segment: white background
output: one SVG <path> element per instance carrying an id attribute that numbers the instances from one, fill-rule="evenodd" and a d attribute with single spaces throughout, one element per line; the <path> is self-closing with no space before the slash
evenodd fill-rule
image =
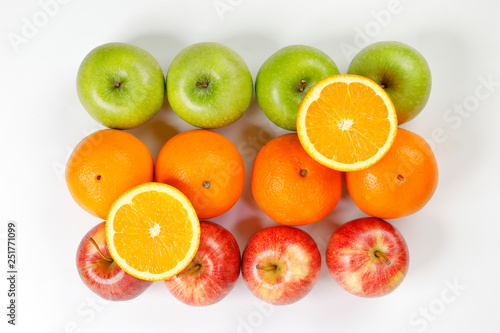
<path id="1" fill-rule="evenodd" d="M 0 4 L 0 114 L 1 156 L 0 171 L 1 268 L 6 271 L 6 225 L 9 220 L 18 222 L 18 325 L 14 328 L 6 324 L 7 287 L 5 273 L 0 274 L 0 322 L 12 332 L 299 332 L 498 332 L 500 233 L 499 202 L 500 46 L 498 38 L 500 2 L 492 0 L 466 1 L 390 1 L 282 1 L 230 0 L 178 1 L 93 1 L 73 0 L 52 8 L 48 17 L 38 1 L 3 0 Z M 323 264 L 318 282 L 309 295 L 294 305 L 261 308 L 240 277 L 234 290 L 219 304 L 202 308 L 189 307 L 173 298 L 161 282 L 156 283 L 142 295 L 129 302 L 103 303 L 81 283 L 75 265 L 75 251 L 83 235 L 100 220 L 84 212 L 71 198 L 63 178 L 64 166 L 71 150 L 84 136 L 102 127 L 88 115 L 79 102 L 75 90 L 75 75 L 81 60 L 94 46 L 113 41 L 127 42 L 145 48 L 161 63 L 165 74 L 173 57 L 186 46 L 201 41 L 221 42 L 236 50 L 246 61 L 254 77 L 265 59 L 282 47 L 292 44 L 305 44 L 317 47 L 331 56 L 344 74 L 353 54 L 343 51 L 341 46 L 355 48 L 380 40 L 398 40 L 416 47 L 427 59 L 433 75 L 433 86 L 429 103 L 418 117 L 404 126 L 426 138 L 433 147 L 439 165 L 440 181 L 434 197 L 425 208 L 412 216 L 390 221 L 405 235 L 412 260 L 407 278 L 395 292 L 383 298 L 367 299 L 350 295 L 337 285 Z M 216 131 L 230 138 L 244 157 L 247 175 L 243 196 L 233 209 L 214 220 L 229 229 L 236 236 L 242 251 L 250 235 L 263 227 L 275 224 L 256 207 L 251 195 L 249 178 L 255 153 L 270 138 L 286 132 L 277 128 L 264 116 L 254 98 L 251 108 L 237 123 Z M 154 120 L 131 132 L 146 143 L 155 158 L 164 142 L 175 134 L 192 128 L 177 117 L 170 108 L 164 107 Z M 341 202 L 326 219 L 302 228 L 314 236 L 323 255 L 328 237 L 338 225 L 364 215 L 353 204 L 344 188 Z M 15 33 L 26 40 L 15 48 L 8 38 Z M 22 32 L 26 21 L 39 24 L 38 31 Z M 467 111 L 460 115 L 452 110 L 457 106 Z M 375 14 L 392 9 L 391 17 Z M 484 80 L 496 82 L 489 91 Z M 458 284 L 461 289 L 453 291 L 449 285 Z"/>

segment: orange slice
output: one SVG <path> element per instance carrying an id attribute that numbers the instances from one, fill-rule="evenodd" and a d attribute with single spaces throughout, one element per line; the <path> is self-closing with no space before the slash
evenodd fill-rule
<path id="1" fill-rule="evenodd" d="M 365 169 L 379 161 L 388 151 L 395 140 L 397 129 L 397 116 L 394 106 L 384 89 L 374 82 L 364 77 L 355 75 L 334 75 L 321 80 L 311 88 L 304 98 L 300 106 L 297 117 L 297 131 L 301 144 L 313 159 L 326 166 L 339 171 L 352 171 Z"/>
<path id="2" fill-rule="evenodd" d="M 111 207 L 106 223 L 106 238 L 110 253 L 117 264 L 126 272 L 140 279 L 153 281 L 164 280 L 175 275 L 184 269 L 192 260 L 198 248 L 200 236 L 200 230 L 199 221 L 193 207 L 187 198 L 177 189 L 169 185 L 158 183 L 145 183 L 130 190 L 119 197 Z"/>

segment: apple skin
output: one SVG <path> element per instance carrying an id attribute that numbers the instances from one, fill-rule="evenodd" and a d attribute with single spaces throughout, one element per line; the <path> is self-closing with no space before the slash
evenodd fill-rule
<path id="1" fill-rule="evenodd" d="M 306 296 L 315 284 L 318 277 L 321 265 L 321 255 L 315 242 L 311 236 L 304 231 L 293 227 L 283 226 L 274 226 L 260 230 L 250 238 L 243 253 L 242 266 L 242 276 L 247 286 L 254 295 L 265 302 L 275 305 L 285 305 L 294 303 Z"/>
<path id="2" fill-rule="evenodd" d="M 89 114 L 96 120 L 105 126 L 117 129 L 130 129 L 140 126 L 154 117 L 163 105 L 165 92 L 165 84 L 163 72 L 159 64 L 153 56 L 143 49 L 136 46 L 124 43 L 109 43 L 94 48 L 84 59 L 79 68 L 77 76 L 77 91 L 80 101 Z"/>
<path id="3" fill-rule="evenodd" d="M 413 119 L 423 110 L 429 98 L 432 84 L 431 72 L 427 62 L 420 52 L 412 47 L 403 43 L 395 41 L 382 41 L 370 45 L 361 50 L 352 60 L 348 69 L 348 74 L 355 74 L 367 77 L 383 87 L 391 99 L 395 107 L 398 118 L 398 124 L 400 125 Z"/>
<path id="4" fill-rule="evenodd" d="M 153 282 L 138 279 L 130 275 L 121 269 L 114 261 L 110 261 L 103 258 L 94 244 L 88 239 L 92 238 L 98 246 L 102 254 L 109 259 L 112 260 L 107 246 L 105 232 L 105 222 L 102 222 L 91 229 L 83 238 L 77 250 L 76 259 L 77 268 L 80 276 L 85 285 L 93 291 L 97 295 L 107 300 L 114 301 L 123 301 L 132 299 L 143 293 Z"/>
<path id="5" fill-rule="evenodd" d="M 386 221 L 376 218 L 368 217 L 353 220 L 344 224 L 333 233 L 327 246 L 326 255 L 326 263 L 331 274 L 343 289 L 355 295 L 365 297 L 376 297 L 383 296 L 391 292 L 400 285 L 407 273 L 409 262 L 409 253 L 405 240 L 399 231 Z"/>
<path id="6" fill-rule="evenodd" d="M 167 97 L 172 108 L 181 119 L 194 126 L 202 128 L 219 128 L 233 123 L 241 117 L 249 107 L 253 93 L 253 82 L 251 74 L 246 64 L 239 54 L 228 47 L 218 43 L 210 42 L 204 42 L 191 45 L 181 51 L 173 60 L 169 68 L 166 79 L 167 85 Z"/>
<path id="7" fill-rule="evenodd" d="M 224 298 L 233 288 L 239 276 L 240 272 L 241 255 L 239 247 L 233 235 L 225 228 L 217 224 L 206 221 L 200 221 L 200 243 L 196 254 L 191 263 L 181 272 L 177 275 L 169 279 L 164 281 L 169 291 L 179 300 L 187 305 L 196 306 L 207 306 L 218 302 Z"/>
<path id="8" fill-rule="evenodd" d="M 290 45 L 279 50 L 268 58 L 261 67 L 257 75 L 256 82 L 256 97 L 261 108 L 269 119 L 279 127 L 292 131 L 296 131 L 296 118 L 299 107 L 305 95 L 313 85 L 322 79 L 329 76 L 339 74 L 339 70 L 333 60 L 325 53 L 313 47 L 302 45 Z M 305 81 L 301 89 L 301 80 Z"/>

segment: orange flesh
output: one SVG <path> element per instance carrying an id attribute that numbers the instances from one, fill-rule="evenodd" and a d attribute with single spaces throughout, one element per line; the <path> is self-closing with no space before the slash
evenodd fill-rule
<path id="1" fill-rule="evenodd" d="M 166 193 L 154 191 L 148 191 L 136 195 L 129 204 L 124 205 L 118 209 L 113 221 L 114 234 L 113 239 L 117 253 L 121 258 L 125 258 L 128 265 L 139 271 L 157 274 L 171 270 L 184 258 L 189 251 L 193 235 L 192 224 L 184 207 L 178 200 Z"/>
<path id="2" fill-rule="evenodd" d="M 327 158 L 340 163 L 351 164 L 364 161 L 375 155 L 385 144 L 391 130 L 391 126 L 387 107 L 383 100 L 369 87 L 363 84 L 355 82 L 349 84 L 342 82 L 335 82 L 323 88 L 318 99 L 311 103 L 308 109 L 305 121 L 308 138 L 318 152 Z"/>

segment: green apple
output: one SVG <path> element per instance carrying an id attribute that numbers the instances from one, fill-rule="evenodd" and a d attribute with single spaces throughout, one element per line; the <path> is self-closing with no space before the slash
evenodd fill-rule
<path id="1" fill-rule="evenodd" d="M 399 125 L 407 122 L 416 117 L 422 110 L 428 101 L 431 89 L 431 73 L 428 64 L 422 55 L 417 50 L 410 46 L 400 42 L 392 41 L 382 41 L 370 45 L 361 50 L 353 59 L 350 64 L 347 73 L 360 75 L 368 78 L 374 81 L 383 87 L 391 99 L 396 109 Z"/>
<path id="2" fill-rule="evenodd" d="M 124 43 L 109 43 L 94 48 L 84 59 L 79 68 L 77 76 L 77 92 L 82 105 L 93 118 L 105 126 L 118 129 L 129 129 L 137 127 L 145 123 L 154 117 L 160 109 L 164 101 L 165 87 L 164 75 L 160 66 L 153 56 L 146 51 L 136 46 Z"/>
<path id="3" fill-rule="evenodd" d="M 219 128 L 233 123 L 241 117 L 249 107 L 253 93 L 253 82 L 251 74 L 246 64 L 239 54 L 228 47 L 218 43 L 206 42 L 192 45 L 182 50 L 173 60 L 168 71 L 166 79 L 167 85 L 167 97 L 172 108 L 181 119 L 194 126 L 205 128 Z"/>
<path id="4" fill-rule="evenodd" d="M 339 70 L 333 60 L 323 52 L 313 47 L 302 45 L 290 45 L 279 50 L 268 58 L 261 67 L 257 75 L 256 82 L 256 94 L 259 105 L 269 119 L 278 126 L 288 130 L 296 131 L 296 118 L 299 107 L 305 95 L 313 85 L 323 78 L 333 75 L 339 74 Z"/>

